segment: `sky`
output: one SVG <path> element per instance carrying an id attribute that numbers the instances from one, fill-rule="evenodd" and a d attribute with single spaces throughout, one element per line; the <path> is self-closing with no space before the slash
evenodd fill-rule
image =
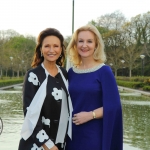
<path id="1" fill-rule="evenodd" d="M 49 27 L 56 28 L 62 33 L 64 37 L 72 35 L 72 6 L 73 0 L 0 0 L 0 30 L 12 29 L 20 34 L 27 35 L 32 35 L 37 37 L 40 32 L 45 29 Z M 74 30 L 86 24 L 91 20 L 95 20 L 102 15 L 109 14 L 118 11 L 122 12 L 129 21 L 131 17 L 134 17 L 139 14 L 147 13 L 150 9 L 150 0 L 93 0 L 74 0 Z"/>

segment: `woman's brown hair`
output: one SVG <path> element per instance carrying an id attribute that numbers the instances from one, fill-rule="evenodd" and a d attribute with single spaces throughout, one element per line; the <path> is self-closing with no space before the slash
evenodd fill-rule
<path id="1" fill-rule="evenodd" d="M 65 58 L 65 47 L 63 43 L 64 42 L 64 38 L 60 32 L 56 29 L 52 28 L 48 28 L 44 30 L 40 32 L 40 33 L 37 39 L 37 43 L 34 54 L 32 63 L 31 65 L 33 68 L 38 66 L 39 65 L 44 61 L 44 57 L 42 56 L 41 55 L 41 49 L 43 41 L 47 36 L 55 36 L 59 38 L 61 45 L 62 48 L 61 57 L 60 57 L 56 60 L 56 64 L 60 66 L 62 66 L 64 64 Z"/>

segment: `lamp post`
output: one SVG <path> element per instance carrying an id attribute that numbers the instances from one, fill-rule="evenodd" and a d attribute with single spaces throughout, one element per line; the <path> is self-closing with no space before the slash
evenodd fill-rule
<path id="1" fill-rule="evenodd" d="M 10 57 L 11 63 L 11 74 L 10 78 L 12 78 L 13 74 L 12 66 L 13 64 L 13 57 L 12 56 Z"/>
<path id="2" fill-rule="evenodd" d="M 112 65 L 113 67 L 113 63 L 108 64 L 110 65 L 113 73 L 114 73 L 113 70 Z"/>
<path id="3" fill-rule="evenodd" d="M 110 64 L 111 68 L 113 65 L 111 62 Z"/>
<path id="4" fill-rule="evenodd" d="M 142 66 L 141 69 L 141 76 L 144 76 L 144 61 L 145 55 L 140 55 L 141 61 L 142 62 L 141 65 Z"/>
<path id="5" fill-rule="evenodd" d="M 122 77 L 123 75 L 123 65 L 125 62 L 125 60 L 121 60 L 122 66 Z"/>
<path id="6" fill-rule="evenodd" d="M 74 0 L 72 2 L 72 35 L 74 32 Z M 67 56 L 67 60 L 66 67 L 67 71 L 70 70 L 68 69 L 74 65 L 70 62 L 68 57 Z"/>
<path id="7" fill-rule="evenodd" d="M 74 32 L 74 0 L 73 0 L 72 7 L 72 35 Z"/>

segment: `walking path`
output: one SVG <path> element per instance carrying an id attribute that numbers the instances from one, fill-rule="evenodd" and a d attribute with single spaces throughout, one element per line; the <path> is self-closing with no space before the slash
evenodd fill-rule
<path id="1" fill-rule="evenodd" d="M 22 83 L 19 84 L 11 85 L 10 86 L 0 87 L 0 90 L 3 90 L 13 88 L 15 86 L 22 86 L 24 84 Z"/>
<path id="2" fill-rule="evenodd" d="M 138 93 L 141 93 L 143 95 L 150 96 L 150 92 L 143 91 L 130 88 L 119 86 L 118 85 L 118 89 L 121 91 L 124 91 L 122 90 L 126 91 Z"/>
<path id="3" fill-rule="evenodd" d="M 150 96 L 150 92 L 143 91 L 130 88 L 119 86 L 118 85 L 118 89 L 121 91 L 127 91 L 131 92 L 140 93 L 143 95 Z M 15 86 L 21 86 L 24 84 L 22 83 L 18 84 L 8 86 L 2 87 L 1 86 L 0 90 L 5 90 L 6 89 L 13 88 Z"/>

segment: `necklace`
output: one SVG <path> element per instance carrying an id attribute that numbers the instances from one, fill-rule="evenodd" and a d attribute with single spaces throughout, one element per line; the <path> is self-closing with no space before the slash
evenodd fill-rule
<path id="1" fill-rule="evenodd" d="M 93 72 L 99 69 L 106 64 L 103 63 L 101 64 L 100 64 L 91 68 L 84 69 L 80 69 L 76 67 L 73 67 L 73 71 L 76 73 L 88 73 Z"/>

